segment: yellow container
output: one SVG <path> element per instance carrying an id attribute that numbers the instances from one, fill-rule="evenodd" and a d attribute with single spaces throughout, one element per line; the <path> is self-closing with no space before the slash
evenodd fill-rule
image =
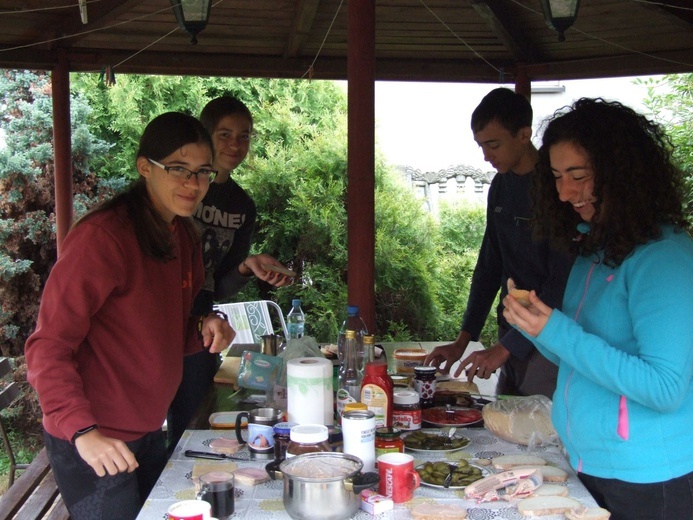
<path id="1" fill-rule="evenodd" d="M 415 366 L 420 366 L 424 364 L 424 361 L 427 355 L 427 351 L 425 349 L 417 348 L 401 348 L 394 351 L 393 355 L 395 362 L 396 372 L 402 374 L 413 374 Z"/>

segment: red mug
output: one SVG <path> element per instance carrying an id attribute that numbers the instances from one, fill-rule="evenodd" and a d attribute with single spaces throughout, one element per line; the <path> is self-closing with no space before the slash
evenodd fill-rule
<path id="1" fill-rule="evenodd" d="M 206 502 L 198 500 L 184 500 L 171 505 L 168 510 L 168 520 L 211 520 L 211 505 Z"/>
<path id="2" fill-rule="evenodd" d="M 379 494 L 392 498 L 394 503 L 399 503 L 406 502 L 412 499 L 414 491 L 420 484 L 420 478 L 418 473 L 414 468 L 414 459 L 411 455 L 395 452 L 380 455 L 377 459 L 379 476 L 380 477 L 379 486 Z"/>

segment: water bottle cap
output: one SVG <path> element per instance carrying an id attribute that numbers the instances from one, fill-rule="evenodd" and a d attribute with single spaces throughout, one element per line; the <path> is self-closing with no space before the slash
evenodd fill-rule
<path id="1" fill-rule="evenodd" d="M 300 306 L 301 302 L 301 300 L 299 299 L 293 299 L 292 302 L 292 306 Z"/>
<path id="2" fill-rule="evenodd" d="M 348 305 L 347 310 L 348 315 L 352 316 L 353 315 L 358 315 L 359 311 L 359 307 L 355 305 Z"/>

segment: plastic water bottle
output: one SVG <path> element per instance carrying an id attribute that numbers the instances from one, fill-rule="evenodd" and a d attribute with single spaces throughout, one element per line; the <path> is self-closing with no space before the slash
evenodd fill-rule
<path id="1" fill-rule="evenodd" d="M 338 356 L 340 363 L 344 363 L 344 347 L 346 340 L 346 331 L 351 330 L 355 331 L 356 337 L 357 351 L 361 354 L 359 358 L 363 358 L 363 337 L 369 333 L 365 323 L 359 315 L 359 307 L 354 305 L 348 305 L 347 310 L 347 317 L 340 328 L 338 338 Z M 363 359 L 359 359 L 359 371 L 363 374 Z"/>
<path id="2" fill-rule="evenodd" d="M 305 324 L 305 315 L 301 308 L 301 299 L 292 299 L 292 307 L 286 317 L 287 326 L 289 334 L 289 339 L 301 338 L 304 334 Z"/>

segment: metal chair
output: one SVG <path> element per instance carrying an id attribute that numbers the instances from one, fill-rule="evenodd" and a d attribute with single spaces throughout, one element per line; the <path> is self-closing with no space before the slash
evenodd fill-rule
<path id="1" fill-rule="evenodd" d="M 227 314 L 230 325 L 236 330 L 236 336 L 232 344 L 241 343 L 239 344 L 261 343 L 261 336 L 275 334 L 275 329 L 270 312 L 272 308 L 276 314 L 275 318 L 285 338 L 289 336 L 288 331 L 281 308 L 275 302 L 268 300 L 220 304 L 213 307 Z"/>
<path id="2" fill-rule="evenodd" d="M 4 445 L 10 462 L 8 487 L 14 483 L 16 476 L 16 471 L 28 468 L 30 464 L 17 464 L 15 457 L 9 438 L 4 426 L 4 422 L 0 416 L 0 432 L 2 435 Z M 19 397 L 20 389 L 17 383 L 11 382 L 0 391 L 0 411 L 8 407 Z M 5 357 L 0 358 L 0 379 L 4 379 L 7 376 L 12 374 L 12 367 L 9 359 Z"/>

